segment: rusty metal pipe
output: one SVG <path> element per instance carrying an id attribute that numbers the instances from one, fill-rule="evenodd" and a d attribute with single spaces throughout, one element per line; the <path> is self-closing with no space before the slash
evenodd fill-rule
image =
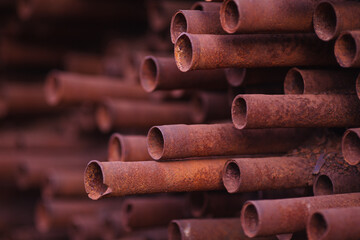
<path id="1" fill-rule="evenodd" d="M 212 2 L 202 1 L 198 1 L 193 4 L 190 9 L 192 10 L 196 10 L 208 12 L 219 12 L 221 5 L 221 3 L 219 2 Z"/>
<path id="2" fill-rule="evenodd" d="M 85 183 L 85 189 L 88 194 L 89 198 L 96 200 L 103 197 L 132 195 L 137 194 L 168 192 L 202 191 L 213 190 L 220 190 L 224 189 L 221 177 L 222 168 L 227 159 L 213 159 L 211 160 L 198 160 L 182 162 L 161 162 L 163 163 L 149 161 L 143 162 L 101 162 L 94 160 L 89 163 L 85 171 L 84 181 Z"/>
<path id="3" fill-rule="evenodd" d="M 108 146 L 108 161 L 120 161 L 124 162 L 143 161 L 148 161 L 152 160 L 148 152 L 147 147 L 147 137 L 138 135 L 123 135 L 119 133 L 115 133 L 111 135 Z"/>
<path id="4" fill-rule="evenodd" d="M 311 214 L 308 220 L 306 229 L 309 240 L 315 240 L 319 239 L 326 240 L 347 239 L 351 239 L 355 240 L 360 238 L 360 230 L 357 223 L 360 221 L 360 207 L 350 207 L 348 208 L 342 208 L 322 209 L 315 212 Z"/>
<path id="5" fill-rule="evenodd" d="M 358 183 L 360 182 L 360 174 L 356 168 L 352 169 L 347 168 L 346 166 L 341 169 L 335 169 L 332 171 L 326 171 L 326 173 L 317 176 L 314 181 L 313 188 L 313 192 L 315 196 L 324 195 L 336 194 L 356 192 L 360 192 L 360 187 Z"/>
<path id="6" fill-rule="evenodd" d="M 359 48 L 360 44 L 360 31 L 358 30 L 353 30 L 355 31 L 350 31 L 342 33 L 337 39 L 335 43 L 334 52 L 336 58 L 338 63 L 341 67 L 360 67 L 360 52 Z"/>
<path id="7" fill-rule="evenodd" d="M 357 2 L 347 2 L 349 1 L 342 2 L 338 2 L 326 1 L 324 2 L 320 2 L 316 7 L 314 11 L 313 18 L 313 27 L 317 36 L 324 41 L 328 41 L 333 39 L 340 35 L 340 33 L 350 30 L 355 30 L 360 28 L 360 23 L 357 21 L 353 21 L 360 13 L 360 4 Z"/>
<path id="8" fill-rule="evenodd" d="M 355 86 L 356 84 L 356 92 L 359 99 L 360 99 L 360 73 L 357 77 L 356 82 Z"/>
<path id="9" fill-rule="evenodd" d="M 268 157 L 264 158 L 242 158 L 230 160 L 225 164 L 223 172 L 223 182 L 225 187 L 229 193 L 250 192 L 263 190 L 308 187 L 312 185 L 312 170 L 317 162 L 314 159 L 298 157 Z"/>
<path id="10" fill-rule="evenodd" d="M 98 239 L 107 239 L 103 237 L 106 235 L 106 234 L 102 228 L 102 219 L 97 216 L 98 214 L 82 214 L 72 218 L 68 228 L 68 233 L 71 238 L 72 239 L 77 240 Z"/>
<path id="11" fill-rule="evenodd" d="M 331 45 L 318 39 L 315 34 L 280 34 L 276 35 L 272 34 L 234 35 L 221 35 L 199 34 L 182 33 L 177 39 L 174 48 L 175 59 L 178 67 L 181 71 L 186 72 L 190 70 L 224 68 L 243 68 L 266 67 L 312 66 L 330 66 L 336 64 Z"/>
<path id="12" fill-rule="evenodd" d="M 229 123 L 224 124 L 194 125 L 173 125 L 155 126 L 150 129 L 148 135 L 148 150 L 151 157 L 156 160 L 164 160 L 195 157 L 204 157 L 208 156 L 260 154 L 269 153 L 284 153 L 297 147 L 307 139 L 309 132 L 296 129 L 260 129 L 238 130 L 234 128 L 233 124 Z"/>
<path id="13" fill-rule="evenodd" d="M 360 160 L 360 128 L 351 128 L 353 129 L 348 129 L 344 134 L 342 140 L 342 153 L 346 162 L 351 165 L 355 165 L 359 164 Z"/>
<path id="14" fill-rule="evenodd" d="M 284 83 L 284 88 L 285 94 L 355 94 L 355 88 L 354 88 L 357 76 L 358 76 L 359 72 L 358 70 L 344 70 L 320 69 L 322 70 L 291 68 L 286 75 Z"/>
<path id="15" fill-rule="evenodd" d="M 311 213 L 317 210 L 325 208 L 352 207 L 360 206 L 360 193 L 352 193 L 348 194 L 341 194 L 322 196 L 311 197 L 293 198 L 277 200 L 268 200 L 248 201 L 243 207 L 241 214 L 241 222 L 243 230 L 248 237 L 268 236 L 270 235 L 295 232 L 305 230 L 307 219 Z"/>
<path id="16" fill-rule="evenodd" d="M 345 127 L 358 126 L 360 121 L 360 104 L 357 96 L 353 95 L 276 95 L 267 95 L 255 94 L 253 95 L 239 95 L 234 99 L 232 107 L 232 117 L 235 127 L 239 129 L 250 128 L 299 127 Z"/>
<path id="17" fill-rule="evenodd" d="M 184 32 L 194 34 L 209 34 L 222 35 L 226 34 L 226 33 L 221 26 L 220 20 L 220 16 L 219 12 L 213 11 L 208 11 L 210 12 L 205 11 L 191 10 L 181 10 L 177 12 L 172 16 L 170 30 L 171 41 L 175 44 L 177 38 Z"/>
<path id="18" fill-rule="evenodd" d="M 190 89 L 197 89 L 214 90 L 218 91 L 227 89 L 227 84 L 225 74 L 223 70 L 212 70 L 196 71 L 184 73 L 177 68 L 175 61 L 173 57 L 166 57 L 146 56 L 143 61 L 140 70 L 140 78 L 142 86 L 146 92 L 152 92 L 158 90 Z"/>

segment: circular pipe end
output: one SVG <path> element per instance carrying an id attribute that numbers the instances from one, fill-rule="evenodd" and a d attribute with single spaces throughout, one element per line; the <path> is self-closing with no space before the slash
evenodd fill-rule
<path id="1" fill-rule="evenodd" d="M 182 33 L 187 32 L 187 21 L 186 17 L 182 11 L 179 11 L 172 17 L 170 29 L 171 40 L 174 45 L 177 39 Z"/>
<path id="2" fill-rule="evenodd" d="M 174 48 L 174 53 L 175 59 L 177 66 L 180 71 L 185 72 L 189 71 L 192 67 L 194 62 L 193 55 L 193 43 L 188 34 L 186 33 L 182 33 L 177 39 Z"/>
<path id="3" fill-rule="evenodd" d="M 359 135 L 360 131 L 356 129 L 348 129 L 345 133 L 342 140 L 342 153 L 344 157 L 345 161 L 351 165 L 355 165 L 359 164 L 360 160 L 360 139 Z"/>
<path id="4" fill-rule="evenodd" d="M 197 218 L 205 216 L 205 214 L 208 202 L 207 193 L 203 192 L 194 192 L 190 193 L 189 201 L 190 203 L 190 211 L 193 217 Z"/>
<path id="5" fill-rule="evenodd" d="M 245 235 L 251 238 L 256 236 L 258 232 L 259 228 L 259 224 L 260 220 L 259 219 L 259 214 L 257 209 L 255 205 L 251 202 L 248 202 L 244 204 L 244 205 L 241 212 L 241 224 L 244 231 Z"/>
<path id="6" fill-rule="evenodd" d="M 334 187 L 331 179 L 326 175 L 319 175 L 315 180 L 313 186 L 313 192 L 315 196 L 324 195 L 329 195 L 334 194 Z"/>
<path id="7" fill-rule="evenodd" d="M 232 106 L 232 111 L 231 109 L 232 115 L 232 119 L 234 126 L 238 129 L 242 129 L 246 127 L 247 123 L 247 104 L 245 99 L 241 96 L 237 96 L 233 101 Z"/>
<path id="8" fill-rule="evenodd" d="M 112 119 L 110 111 L 106 104 L 102 104 L 97 107 L 95 115 L 97 125 L 100 130 L 105 133 L 109 132 L 112 128 L 113 122 L 112 124 Z"/>
<path id="9" fill-rule="evenodd" d="M 149 155 L 155 160 L 159 160 L 163 157 L 164 151 L 164 137 L 160 127 L 154 126 L 149 130 L 147 138 L 148 148 Z"/>
<path id="10" fill-rule="evenodd" d="M 109 161 L 123 161 L 124 157 L 123 141 L 123 137 L 122 135 L 118 133 L 115 133 L 111 135 L 109 142 L 108 151 L 108 155 Z"/>
<path id="11" fill-rule="evenodd" d="M 328 230 L 328 226 L 324 217 L 320 212 L 314 212 L 309 219 L 307 226 L 307 230 L 308 238 L 311 239 L 324 239 L 324 238 L 327 234 Z"/>
<path id="12" fill-rule="evenodd" d="M 177 221 L 172 221 L 169 225 L 169 231 L 168 229 L 169 237 L 168 235 L 169 240 L 179 240 L 183 239 L 182 236 L 181 230 L 179 225 Z"/>
<path id="13" fill-rule="evenodd" d="M 304 94 L 304 80 L 300 70 L 297 68 L 291 68 L 287 73 L 285 77 L 284 84 L 284 90 L 285 94 Z"/>
<path id="14" fill-rule="evenodd" d="M 225 187 L 229 193 L 234 193 L 238 191 L 240 184 L 240 178 L 241 174 L 240 169 L 236 162 L 237 161 L 231 160 L 225 164 L 223 172 L 223 182 Z"/>
<path id="15" fill-rule="evenodd" d="M 322 2 L 316 6 L 313 17 L 313 24 L 314 30 L 316 34 L 321 40 L 326 41 L 332 40 L 337 34 L 337 19 L 336 12 L 332 3 L 330 2 Z"/>
<path id="16" fill-rule="evenodd" d="M 223 2 L 223 3 L 220 10 L 220 19 L 222 27 L 226 32 L 231 34 L 236 32 L 240 23 L 240 18 L 239 7 L 236 2 L 237 1 L 231 0 L 227 0 Z"/>
<path id="17" fill-rule="evenodd" d="M 84 178 L 84 182 L 86 193 L 87 193 L 89 198 L 93 200 L 97 200 L 105 195 L 106 192 L 108 192 L 109 188 L 106 184 L 104 184 L 103 168 L 102 167 L 101 162 L 95 160 L 91 161 L 90 161 L 85 170 Z"/>
<path id="18" fill-rule="evenodd" d="M 146 56 L 141 66 L 140 73 L 140 78 L 141 84 L 143 88 L 146 92 L 152 92 L 156 90 L 157 89 L 158 81 L 158 66 L 156 58 L 152 56 Z"/>
<path id="19" fill-rule="evenodd" d="M 133 210 L 133 204 L 129 201 L 125 200 L 122 205 L 121 208 L 121 223 L 122 227 L 126 232 L 130 232 L 133 231 L 133 230 L 129 224 L 129 222 L 130 216 Z"/>
<path id="20" fill-rule="evenodd" d="M 45 84 L 45 90 L 44 88 L 46 101 L 49 105 L 53 106 L 57 105 L 60 103 L 61 95 L 61 85 L 62 87 L 61 81 L 57 72 L 52 72 L 47 76 Z"/>
<path id="21" fill-rule="evenodd" d="M 225 73 L 227 81 L 230 86 L 236 87 L 240 87 L 244 82 L 244 81 L 246 74 L 246 68 L 227 68 L 229 69 L 225 69 Z"/>
<path id="22" fill-rule="evenodd" d="M 338 38 L 335 43 L 334 51 L 337 61 L 341 67 L 351 67 L 355 60 L 357 49 L 356 41 L 355 40 L 349 31 L 348 33 L 341 34 Z"/>

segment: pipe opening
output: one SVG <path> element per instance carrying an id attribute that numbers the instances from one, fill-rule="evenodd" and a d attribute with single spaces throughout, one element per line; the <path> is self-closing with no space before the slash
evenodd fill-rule
<path id="1" fill-rule="evenodd" d="M 321 213 L 316 213 L 311 216 L 311 217 L 307 228 L 309 236 L 312 239 L 321 239 L 325 236 L 328 229 L 327 230 L 327 225 L 326 221 L 324 217 Z"/>
<path id="2" fill-rule="evenodd" d="M 43 233 L 48 232 L 50 228 L 50 225 L 51 219 L 44 203 L 40 202 L 42 203 L 38 203 L 37 208 L 36 206 L 35 219 L 36 228 L 39 232 Z"/>
<path id="3" fill-rule="evenodd" d="M 176 222 L 171 222 L 169 225 L 169 239 L 172 240 L 180 240 L 182 239 L 180 227 Z"/>
<path id="4" fill-rule="evenodd" d="M 45 96 L 46 100 L 49 105 L 53 106 L 58 104 L 60 100 L 60 94 L 61 82 L 55 74 L 54 75 L 50 74 L 51 75 L 47 78 L 45 86 Z"/>
<path id="5" fill-rule="evenodd" d="M 232 120 L 236 128 L 241 129 L 245 128 L 245 127 L 247 123 L 247 106 L 246 101 L 244 98 L 240 97 L 236 97 L 234 100 L 232 108 Z"/>
<path id="6" fill-rule="evenodd" d="M 173 43 L 175 43 L 177 38 L 184 32 L 187 32 L 187 22 L 186 18 L 182 12 L 177 12 L 174 16 L 174 17 L 171 24 L 171 39 Z"/>
<path id="7" fill-rule="evenodd" d="M 109 187 L 102 182 L 104 181 L 103 176 L 102 169 L 99 163 L 95 161 L 89 163 L 85 171 L 84 181 L 85 185 L 85 189 L 88 194 L 89 198 L 96 200 L 103 196 L 103 195 L 107 190 L 108 188 Z"/>
<path id="8" fill-rule="evenodd" d="M 191 213 L 193 216 L 194 217 L 199 217 L 203 216 L 205 211 L 206 205 L 206 193 L 202 192 L 194 192 L 190 194 L 190 207 Z"/>
<path id="9" fill-rule="evenodd" d="M 96 120 L 98 128 L 103 132 L 108 132 L 111 130 L 112 126 L 112 118 L 108 108 L 104 105 L 99 105 L 96 111 Z"/>
<path id="10" fill-rule="evenodd" d="M 123 150 L 121 140 L 121 135 L 120 137 L 117 133 L 116 135 L 112 136 L 110 141 L 109 148 L 109 160 L 112 161 L 122 161 L 123 157 Z"/>
<path id="11" fill-rule="evenodd" d="M 348 33 L 342 35 L 336 40 L 334 49 L 335 55 L 340 66 L 345 67 L 351 67 L 352 64 L 355 58 L 357 48 L 355 40 L 355 39 Z"/>
<path id="12" fill-rule="evenodd" d="M 343 138 L 342 148 L 342 152 L 346 161 L 347 162 L 351 165 L 357 165 L 360 161 L 360 139 L 358 135 L 354 132 L 350 130 L 346 132 Z"/>
<path id="13" fill-rule="evenodd" d="M 224 30 L 228 32 L 228 33 L 232 33 L 236 32 L 237 29 L 236 29 L 239 23 L 240 19 L 240 15 L 239 13 L 237 4 L 232 0 L 225 2 L 224 5 L 224 19 L 223 26 Z"/>
<path id="14" fill-rule="evenodd" d="M 287 74 L 285 78 L 284 85 L 284 90 L 286 94 L 304 94 L 304 81 L 303 77 L 298 69 L 291 69 Z"/>
<path id="15" fill-rule="evenodd" d="M 184 72 L 190 70 L 192 63 L 193 54 L 192 45 L 190 38 L 185 34 L 181 34 L 176 41 L 175 46 L 175 52 L 174 52 L 176 63 L 179 69 L 180 70 Z"/>
<path id="16" fill-rule="evenodd" d="M 125 210 L 127 214 L 131 213 L 131 212 L 133 208 L 132 204 L 127 204 L 126 206 L 126 210 Z"/>
<path id="17" fill-rule="evenodd" d="M 313 23 L 315 32 L 320 39 L 324 41 L 328 41 L 335 37 L 336 32 L 337 20 L 336 13 L 331 3 L 325 2 L 319 4 L 316 8 L 314 12 Z"/>
<path id="18" fill-rule="evenodd" d="M 236 192 L 239 187 L 240 183 L 240 177 L 241 175 L 239 166 L 235 163 L 237 162 L 230 162 L 225 165 L 225 170 L 223 176 L 223 182 L 225 187 L 229 193 L 233 193 Z"/>
<path id="19" fill-rule="evenodd" d="M 229 84 L 230 85 L 234 87 L 240 87 L 244 82 L 244 81 L 246 74 L 246 68 L 229 68 L 224 70 L 226 71 L 225 72 L 226 78 Z"/>
<path id="20" fill-rule="evenodd" d="M 191 10 L 195 10 L 204 11 L 204 6 L 203 8 L 202 2 L 197 2 L 192 6 Z"/>
<path id="21" fill-rule="evenodd" d="M 313 191 L 315 196 L 322 195 L 329 195 L 334 194 L 334 191 L 333 184 L 331 180 L 328 176 L 324 175 L 319 175 L 321 176 L 318 176 L 313 186 Z"/>
<path id="22" fill-rule="evenodd" d="M 140 76 L 141 84 L 145 91 L 149 92 L 153 92 L 156 88 L 157 87 L 158 69 L 154 58 L 150 57 L 147 57 L 144 61 L 141 68 Z"/>
<path id="23" fill-rule="evenodd" d="M 161 131 L 158 127 L 154 127 L 150 129 L 148 135 L 148 148 L 149 154 L 153 159 L 158 160 L 163 156 L 164 150 L 164 139 L 163 135 Z"/>
<path id="24" fill-rule="evenodd" d="M 259 223 L 259 218 L 258 213 L 256 207 L 251 203 L 246 204 L 243 211 L 243 221 L 242 223 L 243 229 L 246 235 L 250 237 L 254 237 L 255 236 L 258 229 Z"/>

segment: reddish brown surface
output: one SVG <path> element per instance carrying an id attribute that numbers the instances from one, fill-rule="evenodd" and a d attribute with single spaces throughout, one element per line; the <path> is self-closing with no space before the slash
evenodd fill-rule
<path id="1" fill-rule="evenodd" d="M 345 32 L 340 35 L 337 39 L 335 43 L 334 51 L 338 64 L 342 67 L 359 67 L 360 65 L 360 32 L 359 30 L 355 30 L 353 31 Z"/>
<path id="2" fill-rule="evenodd" d="M 209 12 L 219 12 L 221 5 L 221 3 L 219 2 L 211 2 L 203 1 L 200 1 L 196 2 L 192 5 L 191 10 L 196 10 Z"/>
<path id="3" fill-rule="evenodd" d="M 342 141 L 342 153 L 346 162 L 351 165 L 357 165 L 360 161 L 360 129 L 358 128 L 351 128 L 353 129 L 348 129 L 344 134 Z"/>

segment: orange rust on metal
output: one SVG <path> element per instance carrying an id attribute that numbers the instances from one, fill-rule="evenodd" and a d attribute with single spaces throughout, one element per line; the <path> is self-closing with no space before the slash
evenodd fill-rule
<path id="1" fill-rule="evenodd" d="M 218 91 L 227 89 L 227 84 L 225 74 L 223 70 L 214 70 L 194 71 L 185 73 L 180 71 L 177 67 L 173 57 L 168 57 L 146 56 L 143 61 L 140 70 L 140 76 L 141 84 L 145 91 L 150 92 L 158 90 L 192 89 L 201 89 L 214 90 Z"/>
<path id="2" fill-rule="evenodd" d="M 222 29 L 219 18 L 220 18 L 219 12 L 213 11 L 184 10 L 180 10 L 174 14 L 171 20 L 170 33 L 172 43 L 175 43 L 177 38 L 184 32 L 188 33 L 197 34 L 208 34 L 223 35 L 227 33 Z"/>
<path id="3" fill-rule="evenodd" d="M 124 162 L 143 161 L 148 161 L 152 160 L 148 152 L 147 147 L 147 137 L 139 135 L 123 135 L 119 133 L 115 133 L 111 135 L 108 146 L 108 161 L 120 161 Z"/>
<path id="4" fill-rule="evenodd" d="M 132 99 L 148 99 L 148 94 L 139 86 L 126 84 L 121 81 L 121 79 L 105 76 L 97 76 L 80 74 L 58 71 L 52 71 L 46 78 L 45 88 L 46 99 L 49 105 L 70 104 L 75 104 L 83 102 L 98 102 L 107 97 Z"/>
<path id="5" fill-rule="evenodd" d="M 94 200 L 104 197 L 154 193 L 167 192 L 174 192 L 197 191 L 220 190 L 224 189 L 221 177 L 222 168 L 227 159 L 213 159 L 211 160 L 198 160 L 175 162 L 154 162 L 150 161 L 142 162 L 101 162 L 94 160 L 89 163 L 85 171 L 84 181 L 85 183 L 85 189 L 89 197 Z"/>
<path id="6" fill-rule="evenodd" d="M 191 70 L 225 68 L 283 67 L 300 66 L 332 66 L 337 64 L 333 53 L 333 46 L 329 43 L 324 42 L 317 38 L 315 34 L 268 34 L 220 35 L 183 33 L 178 37 L 174 47 L 174 51 L 176 63 L 179 69 L 184 72 Z"/>
<path id="7" fill-rule="evenodd" d="M 360 128 L 351 128 L 353 129 L 349 129 L 344 133 L 342 141 L 342 153 L 346 162 L 351 165 L 355 165 L 359 164 L 360 160 Z"/>
<path id="8" fill-rule="evenodd" d="M 355 94 L 355 88 L 354 88 L 357 76 L 358 76 L 359 72 L 358 70 L 344 70 L 322 69 L 307 69 L 291 68 L 286 75 L 284 83 L 284 88 L 285 94 Z"/>
<path id="9" fill-rule="evenodd" d="M 293 127 L 346 127 L 359 126 L 360 120 L 360 103 L 356 95 L 313 95 L 309 94 L 303 95 L 270 95 L 254 94 L 252 95 L 239 95 L 234 99 L 232 107 L 232 119 L 235 127 L 239 129 L 250 128 L 271 128 L 278 127 L 282 128 Z"/>
<path id="10" fill-rule="evenodd" d="M 360 220 L 360 207 L 350 207 L 348 208 L 342 208 L 322 209 L 315 212 L 310 215 L 308 219 L 306 228 L 307 234 L 309 240 L 321 240 L 352 239 L 360 239 L 360 230 L 357 224 Z"/>
<path id="11" fill-rule="evenodd" d="M 200 1 L 199 1 L 193 4 L 190 9 L 192 10 L 196 10 L 208 12 L 219 12 L 221 5 L 221 3 L 219 2 Z"/>
<path id="12" fill-rule="evenodd" d="M 297 147 L 305 141 L 310 135 L 308 130 L 290 129 L 259 129 L 237 130 L 230 122 L 225 124 L 193 125 L 183 125 L 185 124 L 173 125 L 155 126 L 150 129 L 148 135 L 148 148 L 150 156 L 156 160 L 165 160 L 194 157 L 221 156 L 257 154 L 274 153 L 284 153 Z"/>
<path id="13" fill-rule="evenodd" d="M 350 31 L 342 33 L 337 39 L 335 43 L 334 51 L 338 64 L 342 67 L 360 67 L 360 30 L 353 30 L 355 31 Z"/>
<path id="14" fill-rule="evenodd" d="M 360 206 L 360 193 L 351 193 L 349 194 L 341 194 L 322 196 L 297 198 L 293 198 L 277 200 L 268 200 L 248 201 L 243 207 L 241 214 L 241 222 L 243 230 L 248 237 L 268 236 L 270 235 L 300 231 L 305 230 L 307 219 L 311 213 L 320 209 L 327 208 L 350 207 L 356 207 Z"/>
<path id="15" fill-rule="evenodd" d="M 223 172 L 223 183 L 229 193 L 250 192 L 265 190 L 308 187 L 312 185 L 313 181 L 312 170 L 317 162 L 314 159 L 298 157 L 268 157 L 264 158 L 241 158 L 230 160 L 225 164 Z"/>
<path id="16" fill-rule="evenodd" d="M 351 1 L 337 2 L 329 1 L 319 2 L 314 11 L 313 18 L 313 27 L 317 35 L 321 40 L 325 41 L 329 41 L 335 38 L 345 31 L 351 30 L 355 30 L 360 28 L 360 22 L 352 20 L 360 15 L 360 3 Z"/>

